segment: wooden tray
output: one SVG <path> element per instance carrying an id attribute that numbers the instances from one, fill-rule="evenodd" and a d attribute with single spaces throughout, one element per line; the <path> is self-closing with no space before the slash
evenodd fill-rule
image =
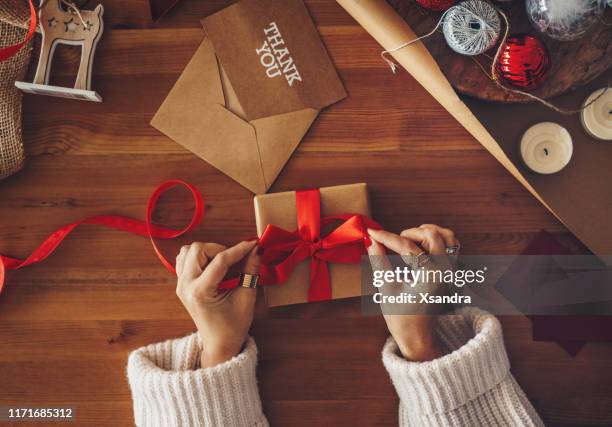
<path id="1" fill-rule="evenodd" d="M 612 62 L 612 9 L 607 7 L 602 23 L 597 24 L 586 36 L 571 42 L 559 42 L 540 34 L 530 24 L 525 10 L 524 1 L 515 1 L 501 7 L 508 17 L 510 24 L 510 34 L 528 33 L 537 35 L 549 50 L 552 66 L 547 79 L 542 85 L 530 93 L 545 98 L 553 97 L 584 85 L 605 72 L 609 73 Z M 485 100 L 503 102 L 530 102 L 530 99 L 504 91 L 495 85 L 474 61 L 478 61 L 489 71 L 492 59 L 496 51 L 497 45 L 485 53 L 474 57 L 470 57 L 458 54 L 449 48 L 441 31 L 422 40 L 456 91 Z M 406 20 L 417 35 L 427 34 L 436 24 L 442 15 L 422 8 L 413 0 L 388 0 L 389 4 Z"/>

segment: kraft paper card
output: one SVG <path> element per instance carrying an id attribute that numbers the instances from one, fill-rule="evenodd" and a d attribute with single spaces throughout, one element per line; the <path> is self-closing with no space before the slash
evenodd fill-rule
<path id="1" fill-rule="evenodd" d="M 346 97 L 346 92 L 329 57 L 305 5 L 302 0 L 242 0 L 202 20 L 207 36 L 211 39 L 217 55 L 231 82 L 248 121 L 307 108 L 321 109 Z"/>
<path id="2" fill-rule="evenodd" d="M 256 221 L 258 236 L 261 236 L 267 225 L 272 224 L 289 231 L 297 230 L 297 218 L 295 196 L 295 191 L 255 196 L 254 200 Z M 321 206 L 321 215 L 325 216 L 350 213 L 355 214 L 361 214 L 371 217 L 368 192 L 366 183 L 354 184 L 320 188 Z M 287 281 L 281 284 L 268 286 L 264 288 L 267 305 L 271 307 L 308 302 L 308 291 L 310 284 L 310 261 L 306 260 L 296 267 Z M 329 263 L 329 269 L 332 292 L 332 299 L 338 299 L 361 296 L 361 266 L 357 264 L 349 264 Z"/>
<path id="3" fill-rule="evenodd" d="M 247 0 L 233 5 L 204 20 L 204 24 L 209 35 L 202 43 L 152 120 L 153 126 L 254 193 L 265 193 L 273 183 L 322 108 L 346 97 L 346 93 L 306 9 L 301 0 Z"/>

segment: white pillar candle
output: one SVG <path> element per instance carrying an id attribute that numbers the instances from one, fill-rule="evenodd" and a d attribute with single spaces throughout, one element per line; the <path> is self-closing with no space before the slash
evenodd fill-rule
<path id="1" fill-rule="evenodd" d="M 521 141 L 520 148 L 521 156 L 526 166 L 535 172 L 542 174 L 552 174 L 560 171 L 568 164 L 572 156 L 573 150 L 573 146 L 571 136 L 565 128 L 553 122 L 541 122 L 530 127 L 524 134 Z"/>
<path id="2" fill-rule="evenodd" d="M 607 89 L 603 88 L 592 93 L 584 102 L 583 106 L 588 104 L 594 100 L 594 102 L 582 110 L 581 115 L 581 121 L 584 128 L 588 134 L 595 138 L 608 141 L 612 141 L 612 88 Z M 602 95 L 600 94 L 605 91 Z"/>

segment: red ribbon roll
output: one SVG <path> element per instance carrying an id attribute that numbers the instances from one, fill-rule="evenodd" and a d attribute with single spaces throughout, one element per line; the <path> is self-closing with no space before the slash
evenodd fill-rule
<path id="1" fill-rule="evenodd" d="M 43 261 L 54 252 L 59 245 L 79 224 L 95 224 L 128 232 L 149 238 L 157 255 L 165 267 L 170 271 L 176 273 L 175 269 L 171 263 L 163 256 L 154 239 L 171 239 L 182 235 L 194 229 L 202 220 L 205 208 L 203 197 L 194 185 L 178 180 L 170 180 L 160 185 L 153 193 L 148 202 L 145 222 L 127 217 L 114 215 L 94 216 L 63 226 L 45 239 L 41 245 L 37 248 L 24 260 L 9 257 L 0 254 L 0 294 L 5 282 L 5 270 L 15 270 Z M 152 215 L 158 200 L 161 195 L 170 189 L 178 186 L 186 187 L 192 194 L 195 204 L 194 212 L 190 223 L 183 229 L 179 230 L 157 226 L 152 223 Z"/>
<path id="2" fill-rule="evenodd" d="M 17 44 L 10 46 L 5 47 L 0 49 L 0 62 L 8 59 L 15 55 L 30 41 L 34 34 L 36 30 L 37 22 L 37 17 L 36 10 L 33 4 L 32 0 L 29 1 L 30 17 L 30 23 L 27 35 L 23 41 Z M 1 282 L 0 283 L 0 290 L 1 288 Z M 0 269 L 0 274 L 2 274 L 1 271 Z"/>

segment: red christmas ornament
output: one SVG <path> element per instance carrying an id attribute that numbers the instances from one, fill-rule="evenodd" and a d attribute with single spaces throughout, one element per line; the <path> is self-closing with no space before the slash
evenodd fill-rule
<path id="1" fill-rule="evenodd" d="M 523 89 L 534 89 L 540 85 L 546 78 L 551 65 L 549 55 L 545 46 L 539 39 L 534 36 L 522 34 L 509 37 L 501 50 L 496 68 L 498 77 L 505 83 L 512 86 Z"/>
<path id="2" fill-rule="evenodd" d="M 456 3 L 456 0 L 416 0 L 416 2 L 425 8 L 434 11 L 444 11 L 452 6 Z"/>

